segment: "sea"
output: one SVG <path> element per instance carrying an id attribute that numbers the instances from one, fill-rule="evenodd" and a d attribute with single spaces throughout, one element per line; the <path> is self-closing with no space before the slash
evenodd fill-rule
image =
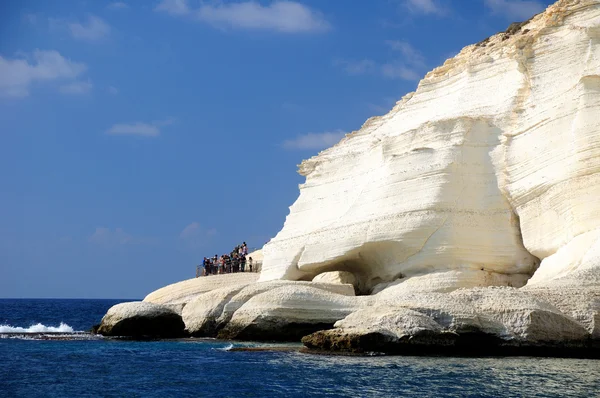
<path id="1" fill-rule="evenodd" d="M 87 333 L 113 304 L 128 300 L 0 299 L 0 397 L 305 397 L 309 396 L 342 397 L 600 397 L 600 360 L 518 357 L 496 357 L 480 358 L 397 356 L 325 356 L 301 353 L 292 346 L 285 346 L 286 350 L 240 351 L 236 349 L 247 347 L 259 348 L 278 347 L 274 345 L 201 339 L 188 339 L 153 341 L 132 341 L 109 339 Z"/>

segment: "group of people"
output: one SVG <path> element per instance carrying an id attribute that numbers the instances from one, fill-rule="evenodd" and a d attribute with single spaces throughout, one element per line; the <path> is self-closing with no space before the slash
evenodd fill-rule
<path id="1" fill-rule="evenodd" d="M 253 272 L 253 261 L 252 257 L 248 257 L 248 248 L 245 241 L 241 245 L 237 245 L 229 254 L 224 254 L 220 256 L 216 255 L 213 257 L 204 257 L 202 264 L 203 268 L 202 275 L 206 276 L 219 274 L 243 272 Z M 199 272 L 197 272 L 197 276 L 199 276 Z"/>

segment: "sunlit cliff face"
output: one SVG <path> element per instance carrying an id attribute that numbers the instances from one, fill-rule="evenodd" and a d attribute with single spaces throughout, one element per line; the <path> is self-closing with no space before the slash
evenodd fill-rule
<path id="1" fill-rule="evenodd" d="M 600 256 L 600 0 L 561 0 L 527 23 L 462 50 L 460 54 L 425 76 L 415 92 L 406 96 L 386 115 L 369 119 L 361 129 L 345 137 L 339 144 L 300 164 L 300 173 L 307 177 L 281 231 L 265 247 L 261 281 L 276 279 L 308 280 L 325 271 L 338 270 L 351 271 L 359 280 L 362 293 L 371 292 L 376 285 L 419 277 L 415 290 L 449 290 L 471 286 L 543 284 L 577 278 L 580 273 L 599 280 Z"/>

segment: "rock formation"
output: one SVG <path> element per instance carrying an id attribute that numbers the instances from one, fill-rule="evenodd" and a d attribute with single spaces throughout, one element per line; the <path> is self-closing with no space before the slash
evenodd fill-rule
<path id="1" fill-rule="evenodd" d="M 301 163 L 300 173 L 307 177 L 281 231 L 263 249 L 264 258 L 259 281 L 246 276 L 207 277 L 171 285 L 148 295 L 144 302 L 178 306 L 188 335 L 261 340 L 300 340 L 309 348 L 354 352 L 379 351 L 402 353 L 444 352 L 560 354 L 600 356 L 600 0 L 560 0 L 543 13 L 466 49 L 426 75 L 415 92 L 407 95 L 386 115 L 369 119 L 361 129 L 346 136 L 340 143 Z"/>
<path id="2" fill-rule="evenodd" d="M 425 76 L 414 93 L 406 95 L 386 116 L 370 118 L 360 130 L 346 136 L 339 144 L 300 164 L 300 173 L 307 177 L 281 231 L 265 247 L 261 281 L 276 279 L 307 280 L 324 271 L 350 271 L 370 287 L 402 278 L 424 276 L 414 290 L 429 289 L 430 281 L 438 290 L 494 284 L 520 287 L 540 267 L 530 283 L 553 280 L 573 272 L 600 266 L 600 199 L 600 6 L 598 0 L 561 0 L 533 19 L 465 49 Z M 442 272 L 454 276 L 446 281 L 435 274 Z"/>
<path id="3" fill-rule="evenodd" d="M 181 316 L 176 309 L 166 306 L 143 302 L 127 302 L 112 306 L 103 318 L 96 332 L 103 335 L 110 336 L 126 336 L 138 338 L 147 337 L 155 337 L 166 338 L 181 337 L 185 335 L 184 329 L 185 327 Z"/>

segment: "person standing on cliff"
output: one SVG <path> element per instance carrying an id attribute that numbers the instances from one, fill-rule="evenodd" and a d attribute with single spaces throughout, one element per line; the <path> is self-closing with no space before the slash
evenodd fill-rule
<path id="1" fill-rule="evenodd" d="M 250 272 L 253 272 L 253 261 L 252 257 L 249 257 L 248 262 Z"/>

